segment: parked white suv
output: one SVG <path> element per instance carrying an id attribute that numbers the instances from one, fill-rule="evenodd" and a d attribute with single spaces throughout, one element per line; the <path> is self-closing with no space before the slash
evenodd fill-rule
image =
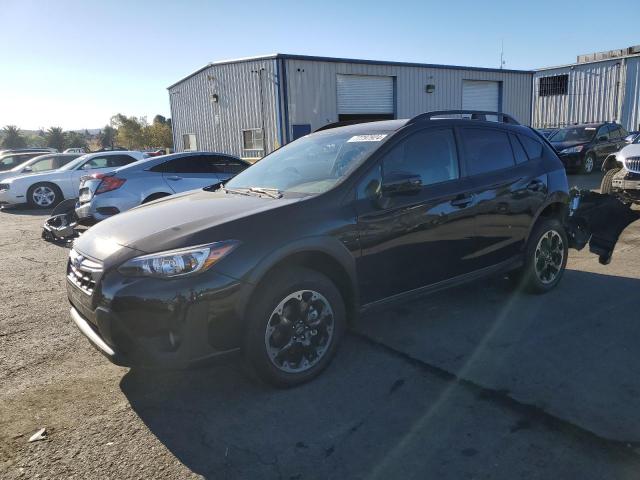
<path id="1" fill-rule="evenodd" d="M 81 178 L 94 173 L 106 173 L 139 160 L 143 159 L 143 153 L 136 151 L 109 151 L 83 155 L 59 169 L 43 173 L 18 176 L 2 180 L 0 184 L 0 205 L 11 205 L 27 203 L 36 208 L 50 208 L 64 199 L 77 198 Z"/>

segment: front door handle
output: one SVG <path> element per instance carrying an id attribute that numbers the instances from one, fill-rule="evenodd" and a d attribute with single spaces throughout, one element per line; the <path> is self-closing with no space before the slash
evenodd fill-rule
<path id="1" fill-rule="evenodd" d="M 527 190 L 535 192 L 542 190 L 544 185 L 542 181 L 538 180 L 533 180 L 526 186 Z"/>
<path id="2" fill-rule="evenodd" d="M 169 180 L 176 181 L 177 181 L 182 179 L 182 177 L 176 176 L 170 176 L 166 178 Z"/>
<path id="3" fill-rule="evenodd" d="M 469 194 L 460 194 L 462 195 L 458 195 L 455 199 L 451 200 L 450 204 L 456 207 L 463 208 L 469 205 L 473 199 L 473 195 Z"/>

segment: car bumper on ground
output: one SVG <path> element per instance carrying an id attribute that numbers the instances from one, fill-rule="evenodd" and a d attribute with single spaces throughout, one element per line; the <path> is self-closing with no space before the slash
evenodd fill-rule
<path id="1" fill-rule="evenodd" d="M 85 287 L 81 287 L 68 266 L 67 291 L 71 307 L 71 318 L 95 348 L 115 364 L 130 367 L 165 368 L 181 368 L 218 358 L 228 357 L 238 352 L 242 333 L 242 323 L 237 309 L 244 284 L 227 276 L 211 271 L 199 275 L 198 286 L 184 278 L 172 280 L 126 278 L 115 272 L 108 273 L 96 282 L 94 290 L 89 293 Z"/>

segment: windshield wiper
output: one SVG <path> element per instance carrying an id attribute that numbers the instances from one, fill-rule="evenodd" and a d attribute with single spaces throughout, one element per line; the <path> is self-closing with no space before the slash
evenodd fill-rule
<path id="1" fill-rule="evenodd" d="M 279 190 L 275 188 L 259 187 L 251 187 L 250 186 L 249 191 L 261 194 L 264 194 L 272 198 L 278 199 L 282 197 L 282 192 Z"/>
<path id="2" fill-rule="evenodd" d="M 247 191 L 245 191 L 238 189 L 230 189 L 223 186 L 223 190 L 227 193 L 231 193 L 243 195 L 248 196 L 253 196 L 252 194 Z"/>

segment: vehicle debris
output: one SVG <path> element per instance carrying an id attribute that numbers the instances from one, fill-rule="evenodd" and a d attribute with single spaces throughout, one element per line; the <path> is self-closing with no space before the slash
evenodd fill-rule
<path id="1" fill-rule="evenodd" d="M 570 239 L 571 247 L 581 251 L 588 242 L 590 252 L 599 256 L 599 262 L 604 265 L 609 264 L 616 244 L 623 231 L 632 223 L 640 218 L 640 211 L 633 210 L 630 205 L 623 203 L 617 196 L 573 188 L 570 193 L 570 208 L 566 222 L 567 234 Z"/>
<path id="2" fill-rule="evenodd" d="M 75 211 L 76 199 L 69 199 L 63 201 L 55 207 L 51 216 L 45 222 L 43 226 L 42 237 L 44 240 L 55 243 L 66 243 L 71 241 L 79 235 L 76 229 L 78 223 Z"/>
<path id="3" fill-rule="evenodd" d="M 42 428 L 36 432 L 29 438 L 28 443 L 36 442 L 37 441 L 46 440 L 48 436 L 48 433 L 45 426 L 44 428 Z"/>

